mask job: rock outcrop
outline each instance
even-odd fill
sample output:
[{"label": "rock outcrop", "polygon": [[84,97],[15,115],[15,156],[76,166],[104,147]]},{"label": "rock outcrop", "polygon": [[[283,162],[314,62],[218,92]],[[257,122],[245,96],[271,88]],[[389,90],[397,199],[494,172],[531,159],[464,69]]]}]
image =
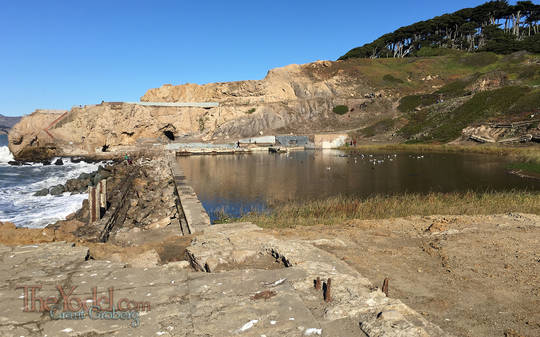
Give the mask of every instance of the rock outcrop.
[{"label": "rock outcrop", "polygon": [[[104,102],[100,104],[74,108],[66,114],[59,115],[45,111],[37,111],[26,117],[11,130],[9,137],[11,150],[16,159],[29,159],[57,155],[82,155],[90,156],[104,152],[122,152],[128,147],[161,140],[168,141],[172,138],[187,137],[206,140],[217,139],[231,139],[280,131],[303,133],[327,130],[328,127],[346,129],[365,124],[365,120],[375,113],[388,112],[389,109],[376,108],[384,100],[386,107],[390,106],[384,97],[366,98],[366,94],[374,91],[365,82],[358,71],[346,69],[346,62],[319,61],[303,65],[292,65],[271,70],[263,80],[205,84],[165,85],[159,88],[151,89],[141,98],[141,102],[218,102],[219,107],[185,107],[116,102]],[[331,110],[337,105],[348,105],[350,113],[343,115],[336,114]]]},{"label": "rock outcrop", "polygon": [[22,118],[10,131],[8,135],[9,147],[11,151],[17,159],[24,160],[39,160],[53,156],[56,149],[53,138],[45,130],[52,122],[60,116],[58,113],[45,110],[37,110],[31,114]]}]

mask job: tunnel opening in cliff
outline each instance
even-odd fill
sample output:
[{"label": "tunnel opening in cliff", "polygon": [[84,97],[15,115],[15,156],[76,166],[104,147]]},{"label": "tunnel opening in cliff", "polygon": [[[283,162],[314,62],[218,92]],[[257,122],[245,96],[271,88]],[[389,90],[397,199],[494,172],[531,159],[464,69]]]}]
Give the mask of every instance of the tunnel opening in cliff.
[{"label": "tunnel opening in cliff", "polygon": [[174,141],[175,139],[175,137],[172,131],[168,130],[164,130],[166,131],[163,131],[163,135],[169,139],[169,140]]}]

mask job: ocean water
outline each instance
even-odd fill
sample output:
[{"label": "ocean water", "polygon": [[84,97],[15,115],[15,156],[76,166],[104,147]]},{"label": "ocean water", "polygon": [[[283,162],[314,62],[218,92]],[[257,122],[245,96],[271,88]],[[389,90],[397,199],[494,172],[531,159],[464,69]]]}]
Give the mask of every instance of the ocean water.
[{"label": "ocean water", "polygon": [[89,173],[98,169],[99,163],[74,163],[63,157],[64,166],[35,164],[24,166],[11,166],[6,163],[14,159],[7,146],[7,135],[0,135],[0,221],[7,221],[12,222],[21,227],[41,228],[58,220],[64,219],[67,215],[76,211],[80,208],[83,200],[88,198],[88,194],[81,194],[71,195],[67,192],[59,196],[48,196],[37,197],[32,195],[38,190],[65,183],[69,179],[76,178],[82,173]]}]

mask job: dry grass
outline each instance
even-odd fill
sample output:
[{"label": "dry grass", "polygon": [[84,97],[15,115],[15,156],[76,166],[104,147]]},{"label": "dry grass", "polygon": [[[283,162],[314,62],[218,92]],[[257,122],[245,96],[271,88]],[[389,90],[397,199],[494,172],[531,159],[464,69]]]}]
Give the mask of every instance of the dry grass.
[{"label": "dry grass", "polygon": [[240,221],[250,221],[267,228],[291,227],[301,225],[330,224],[339,224],[351,219],[378,219],[418,215],[422,216],[431,215],[458,215],[497,214],[511,212],[518,212],[540,214],[540,193],[532,191],[510,191],[506,192],[476,192],[452,193],[407,194],[386,196],[375,196],[364,199],[352,197],[334,197],[322,200],[288,204],[276,207],[271,213],[251,213],[243,216]]}]

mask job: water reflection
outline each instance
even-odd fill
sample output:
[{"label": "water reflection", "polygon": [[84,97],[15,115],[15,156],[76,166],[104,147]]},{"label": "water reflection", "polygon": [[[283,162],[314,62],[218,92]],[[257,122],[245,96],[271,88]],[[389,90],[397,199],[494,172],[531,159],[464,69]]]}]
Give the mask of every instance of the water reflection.
[{"label": "water reflection", "polygon": [[494,156],[473,154],[422,154],[385,152],[352,154],[347,156],[344,152],[335,150],[324,151],[305,151],[282,154],[259,153],[243,155],[201,156],[181,157],[177,159],[204,206],[214,221],[214,211],[221,209],[234,216],[253,209],[263,210],[275,204],[295,200],[320,199],[341,194],[365,197],[377,194],[391,194],[407,192],[443,192],[473,190],[496,190],[525,189],[540,190],[540,181],[521,178],[507,173],[505,160]]}]

